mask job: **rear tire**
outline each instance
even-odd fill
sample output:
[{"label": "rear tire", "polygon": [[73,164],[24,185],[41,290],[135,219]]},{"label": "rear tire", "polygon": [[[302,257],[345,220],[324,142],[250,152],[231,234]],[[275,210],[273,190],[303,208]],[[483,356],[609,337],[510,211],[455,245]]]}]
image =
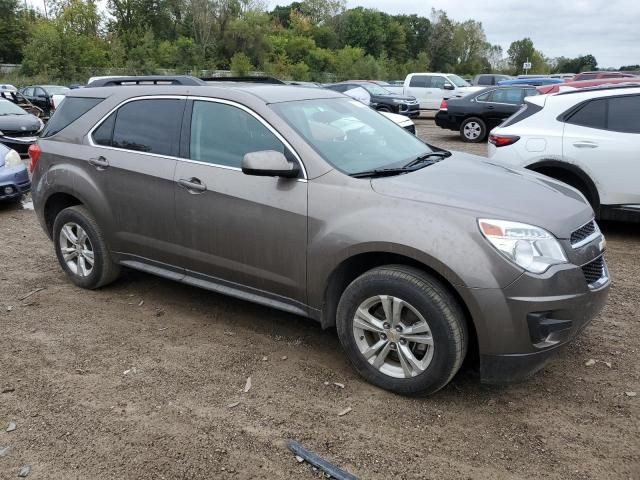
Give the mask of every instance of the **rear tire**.
[{"label": "rear tire", "polygon": [[456,299],[439,281],[421,270],[401,265],[389,265],[370,270],[353,281],[345,290],[338,305],[336,322],[339,338],[349,360],[357,372],[369,382],[381,388],[405,395],[429,395],[444,387],[458,371],[466,354],[468,338],[467,327],[464,314]]},{"label": "rear tire", "polygon": [[56,255],[62,268],[73,283],[81,288],[90,289],[96,289],[111,283],[119,276],[120,266],[113,262],[102,232],[95,219],[86,207],[79,205],[65,208],[55,218],[53,229],[53,239]]},{"label": "rear tire", "polygon": [[471,143],[479,143],[485,140],[487,136],[487,128],[485,122],[481,119],[477,117],[470,117],[463,121],[460,127],[460,134],[463,141]]}]

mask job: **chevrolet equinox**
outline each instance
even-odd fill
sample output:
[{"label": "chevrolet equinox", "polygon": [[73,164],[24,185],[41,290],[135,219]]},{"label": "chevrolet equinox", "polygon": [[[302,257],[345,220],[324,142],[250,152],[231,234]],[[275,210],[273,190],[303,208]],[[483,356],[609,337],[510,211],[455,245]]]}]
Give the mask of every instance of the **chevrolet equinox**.
[{"label": "chevrolet equinox", "polygon": [[604,255],[605,243],[588,202],[577,190],[560,182],[526,170],[495,164],[482,158],[432,147],[360,103],[331,90],[256,84],[208,84],[191,77],[174,77],[170,82],[105,80],[69,93],[30,152],[34,205],[41,225],[52,240],[59,263],[74,285],[93,290],[114,281],[124,266],[315,319],[325,328],[335,327],[346,355],[359,374],[375,385],[404,395],[432,394],[451,380],[467,356],[478,362],[482,382],[518,382],[539,369],[558,348],[575,337],[604,306],[610,283]]}]

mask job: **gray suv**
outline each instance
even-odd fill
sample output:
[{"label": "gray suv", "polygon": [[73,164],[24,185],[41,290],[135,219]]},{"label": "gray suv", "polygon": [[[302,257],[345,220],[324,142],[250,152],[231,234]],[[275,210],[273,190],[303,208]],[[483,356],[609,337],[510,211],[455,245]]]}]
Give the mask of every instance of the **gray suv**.
[{"label": "gray suv", "polygon": [[604,306],[610,284],[604,257],[605,242],[593,218],[593,210],[578,191],[562,183],[528,171],[493,164],[482,158],[428,146],[378,113],[341,94],[329,90],[271,85],[232,84],[211,86],[187,76],[173,85],[144,85],[89,88],[71,91],[30,152],[34,206],[43,228],[52,240],[59,263],[74,284],[93,290],[114,281],[124,266],[315,319],[325,328],[335,327],[349,361],[368,382],[401,394],[431,394],[449,383],[465,359],[477,362],[484,382],[516,382],[538,370],[557,349],[577,335]]}]

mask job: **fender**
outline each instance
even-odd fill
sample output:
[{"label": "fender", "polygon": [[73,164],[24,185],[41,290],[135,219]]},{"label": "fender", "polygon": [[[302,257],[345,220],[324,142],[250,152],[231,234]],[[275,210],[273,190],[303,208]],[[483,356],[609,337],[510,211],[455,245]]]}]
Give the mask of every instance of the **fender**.
[{"label": "fender", "polygon": [[535,171],[540,168],[554,168],[568,172],[578,177],[585,186],[591,199],[593,199],[593,205],[598,206],[600,205],[600,199],[598,190],[595,184],[592,180],[590,176],[577,166],[563,161],[549,159],[545,159],[526,166],[525,168]]}]

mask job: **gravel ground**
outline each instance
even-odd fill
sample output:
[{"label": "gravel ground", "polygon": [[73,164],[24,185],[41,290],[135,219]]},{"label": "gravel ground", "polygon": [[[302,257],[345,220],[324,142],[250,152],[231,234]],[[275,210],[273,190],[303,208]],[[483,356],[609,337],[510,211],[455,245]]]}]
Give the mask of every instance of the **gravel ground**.
[{"label": "gravel ground", "polygon": [[[17,478],[19,468],[29,464],[32,479],[300,479],[321,477],[306,464],[299,464],[285,448],[285,439],[294,439],[361,478],[502,479],[556,478],[561,479],[640,479],[640,396],[639,348],[640,340],[640,232],[636,225],[604,224],[608,240],[608,260],[614,281],[608,305],[599,317],[547,367],[528,382],[510,387],[481,386],[472,370],[462,370],[448,387],[428,399],[407,399],[374,388],[357,377],[347,365],[334,331],[324,332],[310,321],[137,272],[126,272],[117,283],[98,291],[81,291],[66,280],[32,211],[13,204],[0,206],[0,479]],[[433,144],[483,154],[487,145],[468,145],[458,140],[457,134],[434,128],[432,121],[419,119],[419,133]],[[347,415],[337,416],[346,407],[353,408]],[[248,376],[253,386],[243,393]],[[15,431],[4,431],[14,421]]]}]

